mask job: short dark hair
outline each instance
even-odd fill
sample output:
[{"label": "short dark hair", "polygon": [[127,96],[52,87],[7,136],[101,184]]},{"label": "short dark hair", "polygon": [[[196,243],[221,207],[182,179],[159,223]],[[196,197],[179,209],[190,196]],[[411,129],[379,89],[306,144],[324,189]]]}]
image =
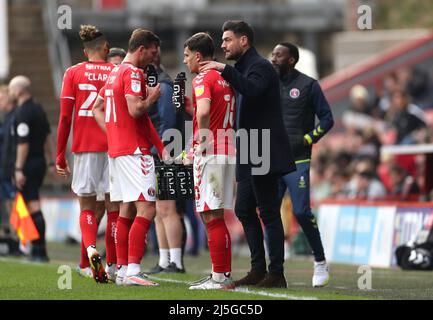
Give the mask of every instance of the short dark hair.
[{"label": "short dark hair", "polygon": [[213,39],[212,38],[208,33],[201,32],[195,34],[185,41],[184,46],[184,48],[187,47],[192,51],[195,51],[200,53],[205,57],[213,57],[214,53],[214,48],[215,48]]},{"label": "short dark hair", "polygon": [[107,58],[118,57],[125,58],[126,56],[126,51],[124,49],[115,47],[111,47],[107,56]]},{"label": "short dark hair", "polygon": [[238,37],[242,36],[246,36],[248,40],[250,45],[253,46],[254,42],[254,32],[251,26],[247,23],[241,20],[229,20],[224,23],[222,27],[223,32],[227,31],[231,31]]},{"label": "short dark hair", "polygon": [[291,43],[287,42],[283,42],[278,44],[279,45],[286,47],[288,50],[290,55],[295,59],[295,63],[297,63],[299,60],[299,50],[297,46]]},{"label": "short dark hair", "polygon": [[159,47],[160,43],[160,39],[153,32],[144,29],[138,28],[133,31],[130,38],[128,46],[128,52],[132,53],[136,51],[140,46],[144,46],[147,50],[150,46],[154,44],[158,47]]}]

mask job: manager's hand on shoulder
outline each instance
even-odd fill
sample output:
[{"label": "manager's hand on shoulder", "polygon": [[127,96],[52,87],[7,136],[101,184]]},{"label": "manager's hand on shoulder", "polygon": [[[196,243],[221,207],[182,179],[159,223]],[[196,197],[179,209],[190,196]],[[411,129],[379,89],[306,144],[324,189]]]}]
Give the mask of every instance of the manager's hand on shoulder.
[{"label": "manager's hand on shoulder", "polygon": [[226,65],[222,63],[214,61],[206,61],[204,62],[200,62],[200,67],[199,71],[202,72],[207,71],[212,69],[217,71],[222,72],[224,69]]}]

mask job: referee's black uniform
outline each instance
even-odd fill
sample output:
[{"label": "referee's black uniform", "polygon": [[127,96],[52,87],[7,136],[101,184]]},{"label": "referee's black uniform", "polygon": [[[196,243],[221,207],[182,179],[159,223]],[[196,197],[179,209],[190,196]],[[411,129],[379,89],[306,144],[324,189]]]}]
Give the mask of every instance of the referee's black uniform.
[{"label": "referee's black uniform", "polygon": [[[15,138],[16,145],[27,143],[29,144],[28,154],[25,161],[23,168],[15,168],[15,170],[22,170],[26,180],[24,187],[20,190],[26,203],[39,200],[39,190],[42,185],[44,177],[46,173],[47,165],[45,157],[45,144],[47,137],[50,133],[50,127],[45,113],[41,106],[35,102],[31,97],[17,108],[15,119],[14,129],[12,133]],[[45,243],[45,223],[41,210],[34,212],[29,212],[41,238],[32,242],[32,257],[36,260],[46,260],[47,257]]]}]

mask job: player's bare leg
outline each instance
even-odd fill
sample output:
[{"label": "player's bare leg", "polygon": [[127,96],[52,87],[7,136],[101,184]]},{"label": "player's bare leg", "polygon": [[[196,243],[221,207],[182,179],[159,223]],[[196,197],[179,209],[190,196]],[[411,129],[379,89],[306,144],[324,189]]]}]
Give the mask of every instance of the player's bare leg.
[{"label": "player's bare leg", "polygon": [[203,222],[205,223],[208,235],[208,242],[212,265],[212,273],[209,277],[202,280],[191,285],[188,289],[195,290],[222,289],[234,289],[235,285],[230,273],[231,273],[231,242],[230,235],[224,220],[224,210],[222,209],[203,212],[202,215]]},{"label": "player's bare leg", "polygon": [[157,209],[157,212],[154,220],[159,250],[159,261],[157,265],[151,269],[148,273],[150,274],[154,274],[162,272],[169,266],[170,262],[170,255],[168,242],[166,233],[162,218]]},{"label": "player's bare leg", "polygon": [[166,272],[178,272],[183,273],[185,272],[182,259],[182,248],[183,228],[181,220],[181,216],[177,213],[176,206],[176,202],[173,200],[160,200],[156,202],[156,210],[157,214],[161,219],[167,240],[168,244],[170,261]]}]

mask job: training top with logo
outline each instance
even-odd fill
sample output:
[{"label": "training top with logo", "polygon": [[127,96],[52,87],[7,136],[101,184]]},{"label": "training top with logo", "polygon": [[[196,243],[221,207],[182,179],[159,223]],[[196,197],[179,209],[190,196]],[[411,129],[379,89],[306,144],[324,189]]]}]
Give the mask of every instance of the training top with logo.
[{"label": "training top with logo", "polygon": [[[71,150],[73,153],[94,152],[107,152],[108,147],[106,134],[99,126],[93,116],[92,112],[92,108],[100,90],[104,85],[107,80],[110,73],[115,66],[113,64],[102,61],[95,61],[91,62],[82,62],[71,67],[66,70],[63,81],[61,95],[61,99],[70,99],[75,101],[74,113],[72,146]],[[69,134],[69,132],[59,130],[59,134]]]},{"label": "training top with logo", "polygon": [[101,92],[104,96],[105,121],[107,130],[108,148],[109,157],[114,158],[121,156],[137,154],[151,155],[151,148],[153,144],[159,149],[157,143],[161,145],[161,143],[148,115],[146,112],[138,118],[133,118],[129,112],[126,97],[129,95],[145,99],[147,95],[146,84],[143,71],[128,62],[124,62],[114,68]]},{"label": "training top with logo", "polygon": [[208,142],[215,155],[235,155],[235,148],[233,142],[233,135],[227,134],[227,130],[233,129],[235,117],[235,96],[234,91],[226,80],[215,70],[210,70],[201,73],[196,76],[192,83],[192,96],[194,112],[193,125],[194,145],[198,145],[198,132],[199,130],[197,120],[197,101],[203,99],[207,99],[211,101],[210,112],[210,121],[209,128],[213,135],[213,139]]}]

